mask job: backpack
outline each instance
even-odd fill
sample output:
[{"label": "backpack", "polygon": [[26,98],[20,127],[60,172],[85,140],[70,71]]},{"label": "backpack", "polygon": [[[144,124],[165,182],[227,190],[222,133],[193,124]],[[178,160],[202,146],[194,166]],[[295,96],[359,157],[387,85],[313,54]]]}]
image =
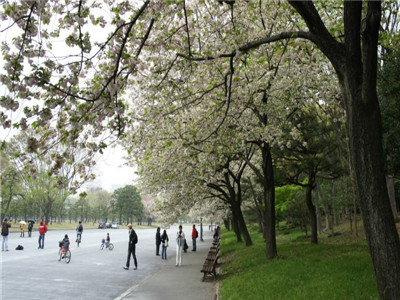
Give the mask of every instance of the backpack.
[{"label": "backpack", "polygon": [[198,231],[196,229],[196,233],[195,237],[198,238]]},{"label": "backpack", "polygon": [[22,250],[25,248],[21,245],[18,245],[16,248],[16,250]]}]

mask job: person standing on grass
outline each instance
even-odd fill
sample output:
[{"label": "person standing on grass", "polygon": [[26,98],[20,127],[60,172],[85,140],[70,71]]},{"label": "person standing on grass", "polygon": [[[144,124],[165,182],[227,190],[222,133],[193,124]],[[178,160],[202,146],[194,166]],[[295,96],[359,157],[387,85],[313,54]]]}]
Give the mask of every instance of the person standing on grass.
[{"label": "person standing on grass", "polygon": [[135,248],[138,240],[136,232],[132,229],[132,225],[128,223],[129,235],[128,254],[126,265],[126,266],[122,267],[126,270],[128,270],[130,265],[130,256],[132,255],[133,257],[135,266],[134,269],[135,271],[137,268],[137,260],[135,252]]},{"label": "person standing on grass", "polygon": [[42,217],[39,227],[39,238],[38,242],[39,244],[38,249],[43,249],[44,247],[44,243],[45,235],[47,231],[47,227],[45,222],[44,221]]},{"label": "person standing on grass", "polygon": [[11,227],[11,223],[10,222],[9,223],[7,218],[5,218],[2,224],[2,226],[1,235],[3,236],[2,245],[2,251],[9,251],[8,248],[8,242],[9,228]]},{"label": "person standing on grass", "polygon": [[196,251],[196,240],[198,237],[198,232],[196,228],[195,229],[195,225],[193,225],[192,234],[192,251]]},{"label": "person standing on grass", "polygon": [[162,236],[161,234],[162,251],[162,259],[167,260],[167,256],[166,252],[168,245],[169,240],[166,230],[164,230]]},{"label": "person standing on grass", "polygon": [[160,256],[159,252],[160,248],[161,240],[160,227],[158,227],[156,233],[156,256]]},{"label": "person standing on grass", "polygon": [[177,242],[176,251],[176,266],[181,266],[182,262],[182,249],[184,245],[185,239],[185,235],[183,231],[182,230],[182,225],[179,225],[179,230],[177,233],[176,244]]}]

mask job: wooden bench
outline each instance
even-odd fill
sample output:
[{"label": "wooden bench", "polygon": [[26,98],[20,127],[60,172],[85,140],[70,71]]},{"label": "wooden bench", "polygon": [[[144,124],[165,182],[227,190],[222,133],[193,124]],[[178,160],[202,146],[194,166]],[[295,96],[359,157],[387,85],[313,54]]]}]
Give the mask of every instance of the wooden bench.
[{"label": "wooden bench", "polygon": [[212,242],[214,246],[217,245],[219,245],[220,241],[220,240],[219,236],[218,238],[214,238],[213,242]]},{"label": "wooden bench", "polygon": [[220,247],[220,245],[216,245],[218,246],[214,246],[210,247],[210,250],[208,251],[219,251]]},{"label": "wooden bench", "polygon": [[217,237],[213,239],[213,245],[210,249],[207,256],[202,268],[201,273],[202,271],[203,275],[202,281],[204,281],[207,275],[212,275],[215,280],[216,276],[216,266],[218,262],[219,257],[220,245],[220,239],[221,238]]},{"label": "wooden bench", "polygon": [[215,250],[210,250],[208,253],[206,260],[210,260],[219,255],[219,250],[220,250],[219,248]]},{"label": "wooden bench", "polygon": [[216,276],[216,266],[218,258],[218,254],[213,260],[206,260],[201,271],[203,274],[203,275],[202,281],[204,281],[207,275],[212,275],[214,278],[215,280]]}]

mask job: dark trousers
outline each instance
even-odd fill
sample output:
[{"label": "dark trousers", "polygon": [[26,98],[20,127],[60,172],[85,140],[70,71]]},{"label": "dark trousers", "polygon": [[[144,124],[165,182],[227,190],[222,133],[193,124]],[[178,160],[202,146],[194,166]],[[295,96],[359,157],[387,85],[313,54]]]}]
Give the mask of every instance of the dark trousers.
[{"label": "dark trousers", "polygon": [[130,256],[132,255],[134,260],[134,264],[136,268],[137,266],[137,261],[135,251],[135,244],[131,244],[133,245],[128,245],[128,254],[127,258],[126,267],[128,267],[129,269],[130,263]]},{"label": "dark trousers", "polygon": [[45,234],[40,234],[39,237],[39,241],[38,239],[39,244],[39,248],[43,249],[44,248],[44,244]]},{"label": "dark trousers", "polygon": [[160,255],[159,252],[160,248],[160,244],[156,244],[156,255]]}]

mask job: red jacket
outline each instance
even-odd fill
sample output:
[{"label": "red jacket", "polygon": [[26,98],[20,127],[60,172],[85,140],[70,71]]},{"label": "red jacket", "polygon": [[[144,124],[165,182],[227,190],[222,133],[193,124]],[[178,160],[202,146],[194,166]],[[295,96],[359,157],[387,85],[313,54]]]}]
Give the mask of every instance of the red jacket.
[{"label": "red jacket", "polygon": [[39,233],[41,234],[45,234],[47,231],[47,227],[44,221],[40,223],[39,228]]},{"label": "red jacket", "polygon": [[192,230],[192,239],[196,239],[196,235],[197,231],[194,227]]}]

